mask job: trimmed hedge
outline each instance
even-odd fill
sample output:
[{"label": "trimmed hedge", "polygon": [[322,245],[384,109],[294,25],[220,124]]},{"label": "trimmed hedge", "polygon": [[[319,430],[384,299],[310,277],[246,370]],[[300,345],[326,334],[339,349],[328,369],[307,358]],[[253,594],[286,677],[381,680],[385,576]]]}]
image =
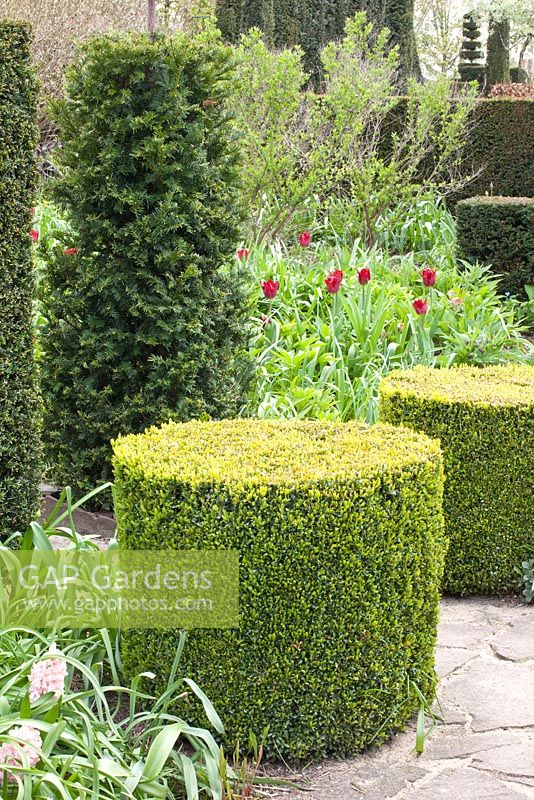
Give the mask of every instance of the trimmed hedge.
[{"label": "trimmed hedge", "polygon": [[38,134],[36,123],[37,86],[30,60],[30,27],[21,23],[0,22],[0,307],[0,541],[15,530],[24,530],[38,509],[38,486],[40,470],[38,423],[39,408],[34,361],[32,328],[34,285],[30,232],[37,177],[34,155]]},{"label": "trimmed hedge", "polygon": [[[304,421],[237,421],[174,423],[114,442],[116,509],[121,546],[134,549],[238,549],[240,553],[240,612],[243,622],[239,630],[197,631],[189,637],[182,669],[200,683],[220,713],[227,728],[226,745],[247,741],[250,729],[259,734],[269,724],[267,753],[303,758],[333,753],[352,753],[402,727],[415,706],[413,683],[430,696],[434,687],[433,663],[438,602],[444,552],[442,528],[442,459],[438,443],[409,431],[385,426]],[[127,673],[153,669],[163,687],[175,654],[178,631],[141,631],[123,633],[122,658]]]},{"label": "trimmed hedge", "polygon": [[445,566],[444,589],[458,595],[504,593],[517,590],[518,578],[516,570],[524,560],[534,554],[534,518],[532,496],[534,481],[534,367],[514,365],[482,368],[466,367],[438,370],[420,366],[412,370],[395,372],[383,381],[380,388],[379,411],[381,420],[406,426],[440,439],[445,458],[445,531],[450,542]]},{"label": "trimmed hedge", "polygon": [[534,198],[512,197],[472,197],[458,203],[456,210],[458,249],[459,257],[471,262],[478,261],[485,264],[490,264],[495,272],[501,276],[500,291],[526,296],[524,289],[524,284],[534,284]]},{"label": "trimmed hedge", "polygon": [[463,169],[467,175],[479,173],[456,199],[478,195],[496,195],[522,197],[534,197],[534,148],[532,144],[534,140],[534,99],[491,98],[480,101],[473,114],[473,128],[465,150]]},{"label": "trimmed hedge", "polygon": [[[65,99],[54,104],[64,146],[54,151],[62,176],[50,182],[54,197],[68,217],[74,236],[50,258],[43,290],[43,310],[48,323],[43,341],[42,381],[44,400],[44,437],[52,462],[51,475],[58,485],[71,485],[79,494],[111,476],[111,439],[121,433],[140,432],[148,426],[172,419],[185,420],[204,415],[221,418],[235,416],[245,400],[248,376],[246,336],[247,303],[240,274],[234,274],[235,248],[241,234],[241,158],[229,102],[230,80],[235,64],[231,50],[214,41],[178,34],[172,37],[119,34],[91,39],[81,45],[73,64],[66,72]],[[64,247],[77,247],[77,255],[64,255]]]}]

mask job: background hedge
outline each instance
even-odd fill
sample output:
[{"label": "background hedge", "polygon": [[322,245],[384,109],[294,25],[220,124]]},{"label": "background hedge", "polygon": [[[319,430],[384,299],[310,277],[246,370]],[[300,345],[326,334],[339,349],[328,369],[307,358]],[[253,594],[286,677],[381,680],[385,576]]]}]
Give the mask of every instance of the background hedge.
[{"label": "background hedge", "polygon": [[502,197],[472,197],[458,203],[456,209],[458,252],[460,258],[472,262],[478,261],[485,264],[491,264],[493,271],[502,276],[500,283],[500,290],[527,298],[523,287],[527,284],[534,284],[534,198]]},{"label": "background hedge", "polygon": [[444,453],[446,478],[444,499],[445,531],[450,541],[445,567],[444,586],[446,591],[459,595],[504,593],[517,589],[517,567],[534,553],[534,519],[532,499],[534,480],[534,367],[516,365],[483,368],[463,367],[447,370],[435,370],[425,367],[393,373],[381,383],[379,405],[380,420],[405,425],[439,439]]},{"label": "background hedge", "polygon": [[[227,102],[229,78],[234,65],[229,47],[180,34],[170,38],[120,34],[92,39],[81,47],[66,76],[65,99],[53,104],[63,146],[54,152],[62,178],[51,181],[53,195],[67,217],[74,235],[51,256],[43,289],[43,311],[49,322],[43,336],[42,380],[45,408],[45,435],[55,482],[83,491],[111,476],[111,438],[171,418],[235,415],[243,401],[241,353],[246,349],[244,317],[246,310],[241,281],[234,275],[235,247],[241,235],[240,152]],[[64,255],[64,248],[77,247],[77,254]]]},{"label": "background hedge", "polygon": [[472,182],[468,184],[458,198],[484,194],[521,197],[534,197],[534,148],[532,144],[534,140],[534,99],[494,98],[482,100],[473,113],[473,125],[470,139],[466,146],[463,168],[467,174],[479,173]]},{"label": "background hedge", "polygon": [[[534,99],[489,98],[481,100],[473,110],[469,137],[465,144],[459,169],[461,176],[475,176],[462,190],[450,195],[448,201],[452,208],[459,200],[476,195],[488,195],[524,197],[534,197],[534,104]],[[402,99],[390,114],[383,132],[383,148],[386,155],[391,136],[402,129],[406,112],[406,101]],[[432,168],[432,154],[428,155],[426,167],[424,160],[418,179],[424,180],[426,171]]]},{"label": "background hedge", "polygon": [[39,454],[38,427],[38,402],[34,367],[32,326],[34,283],[30,232],[36,185],[34,153],[38,133],[36,125],[36,104],[37,86],[30,62],[29,46],[31,37],[29,25],[0,22],[0,309],[0,540],[8,532],[24,529],[38,508]]},{"label": "background hedge", "polygon": [[[442,532],[442,463],[438,444],[424,437],[387,426],[368,427],[358,423],[237,420],[227,422],[172,424],[115,442],[116,510],[121,547],[136,549],[239,549],[241,630],[197,631],[189,636],[182,668],[199,682],[220,713],[227,728],[227,745],[247,741],[250,729],[259,734],[269,725],[268,753],[300,758],[354,752],[372,742],[380,742],[404,723],[415,706],[412,681],[430,696],[434,686],[433,657],[436,634],[437,606],[444,551]],[[122,656],[127,673],[153,669],[162,687],[175,655],[178,632],[143,631],[124,633]]]}]

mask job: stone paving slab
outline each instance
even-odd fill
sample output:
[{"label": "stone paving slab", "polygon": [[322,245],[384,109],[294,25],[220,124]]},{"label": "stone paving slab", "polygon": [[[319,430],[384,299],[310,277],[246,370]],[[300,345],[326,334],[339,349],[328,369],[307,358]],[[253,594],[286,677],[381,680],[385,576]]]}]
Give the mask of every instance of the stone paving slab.
[{"label": "stone paving slab", "polygon": [[269,795],[274,800],[465,800],[534,800],[534,608],[512,599],[447,599],[442,600],[436,666],[440,681],[438,697],[443,719],[426,743],[425,751],[420,757],[414,752],[415,738],[413,725],[380,748],[343,761],[327,760],[309,767],[302,772],[283,770],[283,775],[306,786],[309,791],[277,790]]}]

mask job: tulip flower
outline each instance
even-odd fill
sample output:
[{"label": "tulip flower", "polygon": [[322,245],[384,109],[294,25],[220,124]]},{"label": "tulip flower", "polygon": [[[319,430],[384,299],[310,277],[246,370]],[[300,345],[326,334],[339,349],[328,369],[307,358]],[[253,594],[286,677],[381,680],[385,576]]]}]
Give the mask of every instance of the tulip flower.
[{"label": "tulip flower", "polygon": [[370,282],[371,274],[370,269],[366,268],[361,268],[358,272],[358,283],[363,286]]},{"label": "tulip flower", "polygon": [[311,233],[308,231],[303,231],[299,236],[299,242],[301,246],[305,248],[309,246],[311,244],[312,236],[311,238]]},{"label": "tulip flower", "polygon": [[236,254],[238,259],[242,261],[248,258],[250,251],[246,248],[241,248],[237,250]]},{"label": "tulip flower", "polygon": [[268,280],[262,280],[260,283],[265,298],[271,300],[275,298],[278,292],[280,285],[278,281],[270,279]]},{"label": "tulip flower", "polygon": [[436,282],[437,274],[436,270],[429,268],[425,268],[420,272],[421,276],[424,286],[429,287],[434,286]]},{"label": "tulip flower", "polygon": [[39,231],[35,229],[31,229],[33,230],[30,230],[30,236],[34,242],[37,242],[39,238]]},{"label": "tulip flower", "polygon": [[64,254],[68,256],[75,255],[79,254],[78,253],[78,249],[75,247],[70,247],[72,248],[67,248],[64,250]]},{"label": "tulip flower", "polygon": [[412,301],[412,305],[417,314],[422,316],[426,314],[429,306],[427,301],[419,298]]},{"label": "tulip flower", "polygon": [[325,283],[327,290],[330,294],[335,294],[338,292],[340,287],[343,280],[344,274],[342,270],[338,269],[330,272],[325,279]]}]

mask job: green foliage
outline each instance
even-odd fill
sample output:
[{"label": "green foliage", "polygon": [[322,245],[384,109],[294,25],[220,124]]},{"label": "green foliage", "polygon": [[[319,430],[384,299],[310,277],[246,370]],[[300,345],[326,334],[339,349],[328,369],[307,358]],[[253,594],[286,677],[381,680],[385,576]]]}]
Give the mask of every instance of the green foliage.
[{"label": "green foliage", "polygon": [[39,406],[35,375],[32,326],[34,283],[30,231],[32,220],[31,208],[35,201],[36,175],[34,152],[37,139],[36,114],[37,85],[31,66],[29,49],[30,27],[23,24],[0,22],[0,161],[2,168],[0,188],[0,347],[2,355],[0,366],[0,540],[15,528],[24,529],[38,509],[38,485],[40,474],[40,454],[38,432]]},{"label": "green foliage", "polygon": [[458,239],[458,248],[460,257],[469,261],[490,265],[492,269],[497,275],[502,276],[499,286],[500,291],[526,297],[524,286],[534,283],[534,198],[508,197],[473,197],[458,203],[456,208]]},{"label": "green foliage", "polygon": [[531,144],[534,139],[534,99],[496,99],[483,99],[474,110],[464,157],[462,169],[466,174],[474,175],[474,180],[456,194],[458,198],[485,194],[515,197],[534,197],[534,149]]},{"label": "green foliage", "polygon": [[381,384],[379,407],[380,420],[404,425],[440,440],[444,455],[446,480],[444,498],[445,532],[450,542],[445,564],[444,591],[461,595],[506,593],[517,589],[517,565],[532,554],[534,547],[534,530],[532,524],[532,497],[529,489],[534,479],[534,367],[516,365],[489,367],[482,370],[470,367],[447,370],[433,370],[423,367],[393,374]]},{"label": "green foliage", "polygon": [[[15,743],[12,731],[20,726],[30,726],[38,731],[42,745],[31,753],[40,759],[35,766],[11,765],[4,767],[14,780],[5,783],[3,798],[16,798],[23,787],[28,797],[60,797],[64,800],[73,800],[93,794],[96,779],[101,800],[112,800],[128,791],[128,797],[136,800],[222,797],[223,758],[218,745],[209,730],[191,726],[181,715],[172,714],[171,701],[187,714],[187,703],[197,690],[196,684],[187,681],[178,671],[185,634],[178,638],[172,675],[159,698],[139,691],[139,675],[127,686],[121,685],[115,648],[108,632],[104,630],[80,637],[73,631],[48,635],[28,629],[10,629],[0,632],[0,689],[2,697],[2,711],[0,715],[0,743]],[[28,694],[29,679],[33,665],[46,658],[50,643],[60,647],[54,657],[67,665],[66,687],[60,699],[48,692],[30,705]],[[204,695],[205,712],[219,735],[225,730],[210,702]]]},{"label": "green foliage", "polygon": [[[303,421],[238,420],[167,425],[115,441],[116,510],[121,547],[140,549],[159,549],[163,530],[166,546],[172,549],[236,549],[240,551],[240,629],[196,632],[190,637],[184,663],[189,674],[203,685],[225,721],[229,745],[269,726],[266,753],[305,758],[331,753],[350,754],[402,727],[419,701],[406,687],[410,679],[429,697],[434,687],[433,656],[436,633],[438,591],[444,551],[441,508],[442,470],[439,443],[392,427]],[[169,671],[178,639],[178,632],[127,631],[122,646],[123,667],[131,674],[157,663],[164,673]]]},{"label": "green foliage", "polygon": [[[256,282],[257,309],[251,348],[257,364],[257,377],[248,408],[250,415],[271,418],[304,417],[376,420],[377,389],[381,379],[394,368],[406,368],[419,363],[440,366],[455,364],[487,364],[528,359],[529,344],[523,339],[513,303],[503,304],[496,291],[496,281],[486,268],[466,265],[459,271],[454,260],[455,239],[453,219],[443,205],[427,200],[415,204],[400,220],[390,214],[380,221],[377,246],[370,250],[333,229],[332,213],[327,223],[310,226],[314,240],[308,249],[279,245],[252,248],[247,265]],[[328,295],[324,277],[336,267],[345,273],[338,295]],[[258,287],[261,279],[276,278],[281,286],[273,301],[266,300]],[[436,284],[431,288],[424,287],[420,271],[427,266],[436,270]],[[426,298],[429,304],[427,315],[417,316],[411,302],[417,298]],[[365,287],[358,284],[358,270],[370,268],[371,280]]]},{"label": "green foliage", "polygon": [[360,233],[371,243],[376,233],[377,220],[388,208],[397,208],[430,188],[446,192],[459,188],[458,164],[475,98],[472,87],[465,88],[452,99],[450,82],[446,77],[425,85],[408,82],[404,123],[391,132],[391,117],[400,100],[393,83],[399,64],[398,51],[390,49],[388,30],[375,33],[362,12],[347,20],[344,39],[326,45],[320,54],[324,70],[323,93],[303,92],[307,80],[300,49],[271,52],[257,30],[243,36],[237,51],[241,66],[235,80],[235,106],[238,123],[243,135],[246,156],[245,187],[251,213],[252,239],[275,238],[292,230],[292,220],[312,198],[322,213],[333,197],[342,200],[360,215]]},{"label": "green foliage", "polygon": [[[110,440],[120,432],[141,431],[149,424],[170,418],[183,419],[204,414],[223,416],[235,414],[242,401],[240,354],[244,346],[243,297],[231,269],[222,271],[238,240],[241,215],[239,183],[240,159],[227,100],[233,65],[231,51],[209,36],[158,38],[152,44],[144,34],[96,38],[82,46],[66,78],[65,99],[53,105],[64,146],[56,153],[62,177],[52,182],[52,194],[69,221],[64,231],[55,230],[46,250],[48,267],[42,289],[43,314],[48,323],[41,339],[46,441],[54,460],[54,480],[82,491],[109,477]],[[77,255],[65,255],[64,248],[77,247]]]},{"label": "green foliage", "polygon": [[530,559],[522,562],[521,568],[518,570],[521,576],[520,586],[523,588],[522,595],[528,603],[534,602],[534,559]]}]

